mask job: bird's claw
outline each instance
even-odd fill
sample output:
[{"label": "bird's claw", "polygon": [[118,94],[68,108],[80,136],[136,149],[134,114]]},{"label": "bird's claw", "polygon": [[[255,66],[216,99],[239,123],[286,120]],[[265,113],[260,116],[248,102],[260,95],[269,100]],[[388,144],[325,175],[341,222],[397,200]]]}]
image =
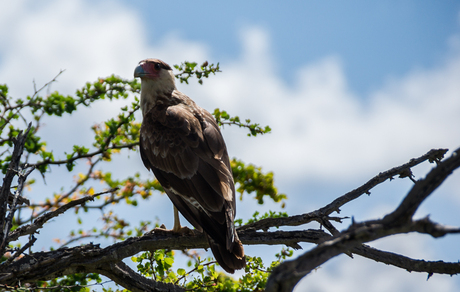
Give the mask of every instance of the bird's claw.
[{"label": "bird's claw", "polygon": [[185,226],[181,226],[183,227],[180,227],[180,229],[176,230],[173,229],[173,232],[183,235],[192,235],[194,234],[194,230],[189,228]]},{"label": "bird's claw", "polygon": [[160,227],[156,227],[148,233],[153,234],[169,234],[174,233],[172,234],[187,235],[194,235],[196,231],[185,226],[180,226],[179,228],[167,229],[166,228],[164,224],[163,223]]}]

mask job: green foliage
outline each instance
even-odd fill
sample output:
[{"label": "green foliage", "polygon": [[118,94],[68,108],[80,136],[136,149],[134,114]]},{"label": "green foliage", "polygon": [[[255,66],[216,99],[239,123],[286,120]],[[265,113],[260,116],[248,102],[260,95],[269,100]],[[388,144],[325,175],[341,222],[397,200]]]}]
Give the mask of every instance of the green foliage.
[{"label": "green foliage", "polygon": [[[0,86],[0,95],[2,107],[0,115],[0,147],[7,146],[12,147],[12,141],[24,127],[17,127],[17,121],[25,121],[25,116],[32,116],[34,124],[26,142],[26,151],[30,154],[41,158],[35,165],[41,173],[45,173],[51,164],[65,164],[68,170],[72,171],[77,159],[94,156],[95,154],[88,155],[87,148],[75,146],[72,152],[66,154],[66,161],[56,161],[53,153],[46,150],[46,144],[38,135],[39,126],[44,115],[61,117],[65,114],[71,114],[82,106],[86,107],[99,100],[107,99],[111,100],[121,98],[126,99],[130,93],[140,93],[140,84],[135,80],[125,80],[113,75],[104,79],[100,79],[93,83],[88,83],[73,96],[64,96],[56,91],[44,97],[39,94],[49,83],[35,92],[32,96],[28,96],[25,101],[19,99],[15,100],[8,95],[8,87],[4,85]],[[103,135],[100,140],[96,139],[95,145],[108,160],[111,154],[110,143],[115,143],[112,148],[120,147],[120,141],[135,143],[138,137],[138,128],[126,125],[134,120],[133,114],[138,108],[138,100],[132,103],[131,109],[120,113],[118,117],[106,123],[107,129],[96,133]],[[11,158],[6,150],[0,153],[0,167],[4,174]],[[6,125],[8,130],[4,134]]]},{"label": "green foliage", "polygon": [[[260,213],[259,211],[255,211],[253,215],[245,224],[253,223],[260,220],[268,218],[277,218],[288,217],[288,214],[285,212],[276,212],[269,210],[271,211],[269,211],[265,213],[260,216],[259,217]],[[238,219],[234,221],[236,225],[239,226],[243,225],[242,223],[242,219]]]},{"label": "green foliage", "polygon": [[61,278],[57,278],[50,281],[38,281],[37,284],[38,287],[46,288],[45,292],[46,291],[57,292],[64,291],[87,292],[92,291],[87,287],[83,287],[88,285],[92,282],[101,283],[102,281],[99,274],[93,273],[76,273],[78,274],[67,275]]},{"label": "green foliage", "polygon": [[269,273],[284,260],[293,255],[293,251],[288,248],[283,248],[280,252],[275,255],[276,260],[265,266],[261,258],[247,256],[247,265],[241,278],[236,280],[222,272],[216,272],[216,263],[207,259],[203,259],[195,254],[186,254],[190,259],[188,263],[189,272],[182,268],[176,269],[173,268],[174,260],[174,251],[158,250],[154,252],[146,252],[131,258],[132,261],[137,264],[138,271],[143,275],[150,278],[163,281],[168,283],[181,284],[189,291],[205,291],[209,292],[220,291],[245,292],[260,291],[264,290]]},{"label": "green foliage", "polygon": [[[139,110],[139,100],[140,84],[135,80],[126,80],[113,75],[86,84],[73,95],[63,95],[58,92],[42,95],[42,90],[48,87],[49,83],[23,99],[15,99],[10,96],[8,85],[0,85],[0,169],[6,174],[9,165],[14,138],[31,122],[32,126],[26,141],[23,165],[35,166],[44,178],[53,174],[54,166],[64,166],[58,171],[66,171],[74,176],[72,187],[63,187],[41,202],[33,202],[28,206],[19,206],[19,214],[13,218],[12,230],[32,222],[39,217],[84,197],[96,195],[93,202],[73,207],[76,222],[83,227],[70,231],[65,241],[61,235],[53,240],[61,247],[80,242],[85,239],[110,238],[117,242],[132,236],[141,236],[147,231],[159,226],[158,222],[143,221],[136,224],[123,218],[112,210],[111,206],[122,204],[134,208],[155,194],[162,194],[164,190],[156,179],[143,178],[139,173],[120,179],[115,179],[111,172],[101,170],[100,165],[112,162],[113,155],[137,150],[141,123],[135,120],[135,115]],[[174,267],[175,251],[167,250],[155,250],[131,257],[140,274],[157,280],[184,286],[187,290],[200,291],[262,291],[271,268],[280,263],[281,257],[266,268],[260,258],[248,257],[248,265],[243,276],[238,281],[216,269],[216,263],[210,259],[201,259],[196,251],[183,251],[184,255],[189,258],[188,267]],[[120,113],[107,121],[94,125],[87,131],[92,131],[94,138],[91,145],[74,145],[62,153],[56,153],[46,148],[48,143],[41,137],[40,131],[44,122],[57,121],[99,101],[109,102],[113,100],[130,98],[131,103],[120,109]],[[233,158],[231,164],[240,199],[246,194],[253,195],[260,205],[268,198],[285,206],[286,195],[278,192],[275,186],[272,172],[263,172],[261,168]],[[79,273],[46,281],[37,282],[37,287],[46,288],[46,291],[91,291],[88,285],[101,283],[100,275]],[[205,63],[200,66],[196,63],[187,62],[173,67],[181,71],[175,77],[187,84],[190,77],[195,76],[200,84],[212,74],[219,72],[219,65]],[[248,119],[242,122],[238,116],[232,117],[226,112],[216,109],[214,115],[220,126],[233,125],[249,129],[249,137],[271,132],[268,126],[262,127]],[[93,211],[101,212],[100,220],[94,223],[93,227],[87,228],[85,213]],[[286,216],[286,213],[270,212],[261,215],[257,212],[249,222],[264,218]],[[88,167],[85,173],[73,173],[78,162]],[[26,182],[25,188],[30,189],[37,183],[34,178]],[[10,243],[10,248],[21,248],[21,243],[14,246]],[[120,291],[104,287],[103,291]],[[8,256],[2,256],[2,262],[8,260]]]},{"label": "green foliage", "polygon": [[[257,257],[246,256],[247,265],[242,276],[237,280],[221,272],[216,272],[216,264],[213,262],[206,262],[198,257],[196,257],[190,261],[190,266],[193,266],[193,269],[182,276],[185,281],[184,285],[188,291],[205,291],[209,292],[214,291],[251,292],[256,291],[264,291],[269,273],[284,260],[293,255],[293,251],[288,248],[283,248],[280,252],[275,255],[276,259],[267,266],[265,266],[261,258]],[[186,276],[191,274],[192,270],[196,275],[187,278]]]},{"label": "green foliage", "polygon": [[268,126],[263,127],[263,128],[257,123],[255,123],[251,124],[251,120],[247,119],[243,122],[241,122],[239,117],[237,116],[232,117],[225,111],[221,111],[220,109],[216,108],[213,113],[214,117],[215,117],[217,122],[220,126],[227,125],[236,125],[241,128],[242,127],[249,129],[250,133],[246,134],[249,136],[256,136],[259,134],[263,134],[270,133],[272,129]]},{"label": "green foliage", "polygon": [[219,66],[219,62],[215,67],[214,64],[210,64],[206,61],[198,69],[194,69],[199,65],[195,62],[187,62],[187,61],[179,65],[174,65],[174,69],[175,68],[181,72],[174,76],[181,81],[179,82],[188,84],[188,80],[191,76],[195,76],[198,80],[199,84],[203,84],[203,78],[208,78],[211,73],[215,75],[216,72],[221,72]]},{"label": "green foliage", "polygon": [[263,173],[261,167],[257,167],[251,164],[246,164],[238,159],[232,159],[231,163],[234,179],[237,184],[237,190],[240,194],[240,200],[245,192],[249,194],[255,193],[255,198],[259,204],[264,204],[264,197],[267,196],[275,202],[281,202],[282,209],[286,206],[284,201],[288,197],[284,194],[280,194],[274,184],[274,176],[273,172]]},{"label": "green foliage", "polygon": [[168,283],[175,283],[178,278],[178,274],[172,270],[172,268],[174,261],[174,252],[160,249],[152,252],[146,252],[139,255],[131,258],[133,262],[137,263],[138,272],[146,277],[150,277],[155,280],[159,280]]}]

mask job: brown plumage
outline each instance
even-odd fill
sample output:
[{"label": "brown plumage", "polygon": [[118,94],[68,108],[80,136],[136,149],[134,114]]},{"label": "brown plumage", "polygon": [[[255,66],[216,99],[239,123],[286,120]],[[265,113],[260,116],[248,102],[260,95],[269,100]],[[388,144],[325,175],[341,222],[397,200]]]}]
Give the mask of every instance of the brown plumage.
[{"label": "brown plumage", "polygon": [[[227,149],[219,128],[213,116],[207,111],[196,105],[194,101],[176,89],[175,84],[175,78],[169,65],[159,59],[147,59],[140,62],[133,75],[141,78],[141,107],[143,118],[140,135],[140,153],[144,165],[153,172],[174,205],[193,226],[206,234],[212,251],[217,261],[227,272],[231,273],[245,266],[244,250],[234,227],[234,219],[236,210],[235,199],[235,189]],[[174,231],[180,231],[180,224],[176,221]]]}]

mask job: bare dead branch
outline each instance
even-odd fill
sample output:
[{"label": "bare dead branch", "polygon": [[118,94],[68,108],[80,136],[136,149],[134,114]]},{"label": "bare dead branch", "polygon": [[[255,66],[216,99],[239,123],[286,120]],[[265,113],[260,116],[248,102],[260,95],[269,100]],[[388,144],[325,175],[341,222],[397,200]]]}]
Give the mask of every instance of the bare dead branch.
[{"label": "bare dead branch", "polygon": [[[18,170],[18,184],[17,189],[14,195],[12,204],[10,206],[10,210],[6,218],[4,230],[7,232],[10,230],[13,224],[13,218],[15,213],[17,209],[18,198],[22,197],[21,196],[24,185],[28,176],[35,168],[36,167],[32,167],[25,170],[21,171]],[[9,233],[7,233],[3,241],[2,246],[6,246],[9,241]]]},{"label": "bare dead branch", "polygon": [[[31,123],[29,123],[28,127],[23,135],[21,131],[13,141],[14,143],[14,148],[10,164],[9,165],[8,170],[3,179],[3,184],[1,188],[0,197],[0,242],[1,240],[0,249],[0,255],[4,254],[10,227],[8,220],[6,216],[8,201],[8,197],[10,193],[11,184],[14,177],[18,174],[20,165],[20,161],[24,148],[25,143],[27,139],[28,134],[31,128]],[[15,206],[11,207],[15,209]]]},{"label": "bare dead branch", "polygon": [[80,205],[84,205],[88,201],[92,201],[98,196],[116,191],[116,189],[113,189],[106,191],[95,194],[91,196],[84,197],[70,202],[64,205],[53,211],[46,213],[34,220],[32,224],[25,225],[18,228],[9,235],[11,241],[17,240],[21,236],[32,234],[36,233],[38,229],[42,228],[44,224],[53,218],[58,216],[73,207]]},{"label": "bare dead branch", "polygon": [[[0,265],[0,283],[13,284],[19,281],[24,283],[31,282],[41,279],[52,279],[59,276],[81,272],[94,272],[103,273],[100,271],[104,266],[117,264],[124,259],[140,252],[161,249],[174,249],[179,250],[197,248],[208,248],[209,246],[204,235],[196,231],[192,232],[188,235],[177,234],[170,231],[162,231],[145,235],[141,237],[132,237],[104,248],[91,244],[69,248],[62,248],[52,251],[35,253],[31,256],[26,256],[15,261],[9,265]],[[320,230],[293,231],[259,232],[249,230],[238,234],[244,244],[281,244],[294,245],[300,242],[317,243],[331,236]]]},{"label": "bare dead branch", "polygon": [[[390,260],[383,260],[379,257],[384,253],[360,244],[364,242],[369,242],[390,235],[413,232],[418,232],[421,224],[417,221],[401,226],[390,228],[386,225],[382,223],[383,220],[364,222],[357,225],[353,225],[347,230],[329,240],[322,243],[294,260],[284,262],[274,269],[267,282],[266,292],[279,291],[292,291],[295,286],[302,278],[313,270],[339,254],[344,253],[350,250],[366,257],[386,263],[407,269],[405,270],[432,273],[440,273],[452,275],[460,273],[460,263],[426,262],[424,266],[418,265],[420,261],[414,260],[406,260],[408,258],[393,254]],[[444,229],[445,234],[452,233],[458,233],[460,228]]]},{"label": "bare dead branch", "polygon": [[107,150],[118,149],[124,149],[126,148],[131,149],[139,145],[139,142],[134,142],[136,143],[132,143],[120,145],[114,145],[85,154],[79,154],[69,159],[51,161],[53,160],[47,160],[41,161],[30,165],[36,167],[47,164],[48,165],[61,165],[73,162],[74,161],[84,158],[90,158],[95,156],[101,154],[105,153]]},{"label": "bare dead branch", "polygon": [[30,205],[30,201],[28,199],[21,196],[14,196],[16,195],[10,192],[11,193],[8,196],[8,205],[12,206],[15,199],[16,199],[16,205],[19,206],[24,205],[28,206]]},{"label": "bare dead branch", "polygon": [[[365,242],[370,241],[390,235],[402,233],[417,232],[427,233],[435,237],[439,237],[449,233],[458,233],[460,228],[449,228],[441,226],[432,222],[427,218],[420,220],[412,221],[412,217],[418,207],[456,168],[460,167],[460,149],[457,149],[449,158],[441,162],[433,169],[429,172],[425,179],[417,181],[411,190],[406,196],[401,204],[397,207],[395,211],[387,215],[382,220],[373,220],[353,225],[333,238],[322,243],[316,247],[294,260],[284,262],[275,269],[270,276],[267,283],[267,292],[274,291],[292,291],[298,281],[317,267],[334,257],[342,253],[349,251]],[[456,275],[460,270],[451,273]]]},{"label": "bare dead branch", "polygon": [[[196,231],[184,236],[168,231],[161,231],[138,237],[129,238],[122,242],[116,243],[103,249],[96,245],[91,244],[69,248],[62,248],[55,251],[33,253],[33,257],[28,256],[17,260],[8,266],[0,266],[0,283],[13,284],[19,281],[24,283],[40,279],[51,279],[61,275],[83,272],[88,273],[92,272],[104,274],[123,286],[136,291],[143,288],[138,286],[129,288],[125,285],[131,284],[123,282],[128,280],[121,280],[117,277],[112,277],[119,268],[126,270],[118,264],[125,258],[130,257],[140,252],[161,249],[176,249],[207,248],[208,244],[204,236]],[[351,238],[355,237],[361,240],[370,234],[370,239],[375,238],[374,233],[387,235],[391,232],[396,233],[416,231],[420,228],[416,222],[409,227],[402,229],[387,231],[381,225],[363,226],[358,228],[354,232],[355,227],[350,227],[350,232],[343,235],[338,239],[320,230],[292,231],[258,232],[247,230],[240,233],[240,238],[244,244],[281,244],[294,246],[299,242],[322,243],[318,247],[322,246],[326,251],[337,244],[336,255],[350,249],[351,244],[346,242]],[[444,268],[442,264],[431,264],[427,263],[425,267],[431,270],[426,270],[413,268],[414,271],[430,272],[435,265],[435,272],[442,271],[452,274],[460,272],[460,264],[445,263]],[[357,248],[352,251],[363,256],[378,260],[376,253],[364,248]],[[397,265],[398,257],[394,256],[390,264],[400,267],[402,265]],[[345,241],[341,246],[340,240]],[[458,232],[458,230],[449,230],[453,232]],[[410,268],[406,264],[404,268]],[[124,274],[129,275],[130,271]],[[355,236],[351,235],[353,231]]]},{"label": "bare dead branch", "polygon": [[16,258],[22,254],[29,248],[34,244],[37,239],[33,236],[32,236],[31,240],[28,242],[18,250],[14,252],[14,254],[9,258],[8,258],[6,262],[2,263],[2,265],[7,265],[11,263]]},{"label": "bare dead branch", "polygon": [[386,222],[392,222],[392,224],[402,224],[407,221],[410,220],[422,202],[457,168],[460,167],[460,148],[453,152],[452,156],[439,163],[433,170],[431,170],[425,178],[418,181],[395,211],[387,215],[382,219]]},{"label": "bare dead branch", "polygon": [[460,273],[460,263],[458,262],[453,263],[441,261],[428,261],[424,260],[414,259],[398,254],[379,250],[364,244],[360,246],[353,248],[352,252],[359,255],[388,265],[392,265],[406,270],[410,272],[425,272],[429,274],[447,274],[452,275]]},{"label": "bare dead branch", "polygon": [[[291,291],[298,281],[312,270],[328,260],[342,253],[353,253],[411,271],[434,273],[455,274],[460,273],[460,263],[431,262],[413,259],[368,247],[362,243],[394,234],[413,232],[428,234],[434,237],[439,237],[460,232],[460,228],[443,226],[432,221],[427,217],[413,222],[412,217],[420,204],[460,165],[459,149],[448,159],[440,161],[447,149],[430,150],[430,152],[405,164],[379,174],[360,187],[340,197],[321,209],[301,215],[282,218],[269,218],[238,228],[239,237],[244,244],[286,245],[298,249],[300,241],[319,245],[292,261],[286,261],[273,271],[267,284],[267,291]],[[39,252],[19,257],[35,240],[31,241],[0,265],[0,284],[12,285],[50,279],[76,273],[97,273],[105,275],[124,287],[134,291],[185,291],[180,286],[158,282],[139,275],[121,261],[140,252],[161,249],[175,249],[208,248],[208,242],[202,234],[195,232],[186,235],[157,231],[140,237],[132,237],[104,248],[91,244],[45,252]],[[411,167],[427,160],[437,162],[437,166],[423,180],[415,181],[415,185],[395,211],[381,219],[352,224],[347,230],[340,232],[330,223],[331,220],[339,222],[344,218],[328,216],[335,211],[340,213],[340,207],[366,193],[375,186],[397,175],[412,178]],[[55,210],[41,215],[32,223],[9,232],[10,221],[26,176],[19,171],[20,154],[16,147],[24,138],[30,129],[30,124],[25,136],[19,135],[16,140],[11,165],[9,179],[5,176],[0,195],[0,201],[4,206],[2,220],[3,241],[2,248],[9,242],[25,235],[33,234],[51,219],[78,205],[82,205],[98,196],[116,190],[111,190],[69,202]],[[320,230],[288,231],[266,232],[271,226],[298,226],[312,221],[319,221],[332,235]],[[12,179],[19,174],[18,189],[12,200],[12,207],[9,216],[5,217]],[[264,232],[257,232],[261,228]]]},{"label": "bare dead branch", "polygon": [[100,267],[100,269],[93,271],[104,275],[113,280],[118,284],[132,291],[141,292],[150,291],[157,292],[182,292],[186,290],[183,287],[169,283],[165,283],[157,281],[152,280],[144,277],[140,275],[134,271],[128,266],[122,262],[117,263],[104,266]]},{"label": "bare dead branch", "polygon": [[290,226],[296,226],[305,224],[314,221],[316,221],[324,225],[326,221],[332,220],[340,222],[340,218],[332,218],[327,216],[335,211],[340,213],[340,207],[364,194],[370,194],[370,190],[377,185],[398,175],[405,177],[412,175],[411,168],[427,160],[431,162],[434,161],[438,162],[448,150],[446,149],[434,149],[429,151],[425,154],[417,158],[412,159],[408,162],[402,165],[380,173],[358,188],[349,192],[323,207],[315,211],[295,216],[276,218],[270,218],[245,225],[239,228],[241,231],[246,229],[267,230],[271,227]]},{"label": "bare dead branch", "polygon": [[413,225],[414,230],[420,233],[423,233],[428,234],[435,238],[442,237],[448,234],[453,234],[460,233],[460,229],[459,227],[455,227],[445,226],[434,222],[430,220],[428,216],[424,218],[413,222],[414,226]]},{"label": "bare dead branch", "polygon": [[[53,279],[57,274],[62,275],[80,272],[92,272],[104,274],[126,288],[136,291],[147,291],[141,286],[131,287],[128,278],[111,277],[120,273],[119,269],[126,270],[118,264],[123,259],[144,251],[149,251],[159,249],[167,249],[204,248],[208,247],[206,239],[200,234],[196,232],[190,236],[178,235],[168,231],[146,235],[136,238],[130,238],[123,242],[117,243],[103,249],[91,244],[77,247],[60,249],[55,251],[35,253],[32,257],[28,256],[15,262],[7,267],[0,266],[0,282],[10,284],[20,280],[24,283],[38,279]],[[308,242],[317,243],[332,237],[319,230],[309,230],[307,231],[290,231],[264,232],[246,231],[240,233],[240,237],[244,244],[285,244],[289,245],[293,242]],[[415,260],[406,264],[397,264],[405,259],[395,254],[390,261],[384,261],[377,256],[383,254],[380,251],[361,248],[356,248],[352,250],[360,255],[410,270],[424,272],[447,273],[452,274],[460,272],[460,264],[452,263],[426,262],[425,266],[421,268]],[[412,232],[419,229],[415,223],[412,227]],[[327,240],[324,244],[328,247],[331,240]],[[346,250],[349,245],[344,245],[341,250]],[[151,283],[151,279],[146,281],[138,283]],[[130,275],[130,272],[123,272],[123,275]],[[362,234],[369,231],[358,231]],[[400,230],[406,232],[411,230]]]}]

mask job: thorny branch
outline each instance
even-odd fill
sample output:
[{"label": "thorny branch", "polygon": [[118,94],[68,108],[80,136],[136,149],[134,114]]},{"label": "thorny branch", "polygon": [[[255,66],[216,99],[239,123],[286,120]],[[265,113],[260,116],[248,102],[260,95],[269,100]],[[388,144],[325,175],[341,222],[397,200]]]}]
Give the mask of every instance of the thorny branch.
[{"label": "thorny branch", "polygon": [[[2,98],[2,102],[4,102],[6,106],[3,107],[3,111],[0,115],[0,119],[4,120],[4,122],[0,127],[0,133],[3,128],[9,124],[11,120],[15,115],[20,114],[21,109],[31,106],[35,102],[35,98],[37,97],[40,92],[47,88],[53,83],[57,81],[57,78],[66,70],[61,70],[52,80],[48,82],[38,89],[37,90],[36,86],[34,82],[34,93],[29,101],[30,102],[15,105],[11,105],[9,101],[6,97],[1,96]],[[15,110],[14,114],[10,115],[6,118],[5,115],[8,111],[12,111]],[[26,119],[21,115],[22,119],[26,122]]]},{"label": "thorny branch", "polygon": [[[404,256],[372,248],[362,243],[393,234],[413,232],[425,233],[435,237],[451,234],[460,233],[460,228],[446,227],[433,222],[428,218],[412,221],[412,216],[417,208],[460,164],[460,157],[457,150],[450,158],[440,161],[446,150],[440,149],[431,151],[426,154],[403,165],[381,173],[359,188],[340,197],[321,209],[310,213],[284,218],[269,218],[241,227],[238,232],[241,240],[245,245],[278,244],[299,248],[298,242],[307,242],[319,245],[293,261],[286,261],[272,273],[267,286],[267,291],[290,291],[301,278],[326,261],[341,253],[350,252],[358,254],[364,257],[412,271],[447,274],[460,274],[460,263],[433,262],[408,258]],[[144,278],[133,271],[121,261],[125,258],[143,251],[150,251],[158,249],[176,249],[207,248],[208,244],[203,235],[197,232],[188,235],[157,231],[140,237],[133,237],[104,248],[91,244],[69,248],[62,248],[54,251],[33,253],[33,257],[27,255],[22,258],[15,258],[0,266],[0,283],[11,285],[21,282],[32,282],[38,279],[52,279],[59,275],[71,274],[76,272],[97,273],[105,275],[124,287],[136,291],[183,291],[181,287]],[[320,230],[257,232],[257,228],[265,230],[273,226],[292,226],[304,224],[314,220],[329,223],[329,220],[341,220],[328,215],[334,211],[338,211],[339,207],[367,192],[373,187],[393,176],[410,173],[410,168],[426,160],[436,161],[438,165],[424,179],[417,182],[397,209],[380,220],[373,220],[354,224],[341,233],[333,228],[332,235]],[[32,223],[9,234],[11,240],[35,232],[47,221],[74,206],[85,203],[101,193],[68,203],[53,212],[44,214]]]},{"label": "thorny branch", "polygon": [[[451,263],[413,259],[393,253],[372,248],[363,243],[393,234],[415,232],[426,234],[436,237],[460,233],[460,228],[444,226],[431,221],[428,217],[418,220],[412,220],[413,215],[421,203],[460,165],[458,150],[448,159],[441,161],[447,149],[436,149],[427,153],[402,165],[380,173],[360,187],[338,198],[324,207],[312,212],[295,216],[265,219],[240,227],[237,232],[245,245],[284,245],[299,249],[301,241],[318,245],[293,261],[286,261],[273,271],[267,286],[267,291],[291,291],[298,281],[312,270],[340,253],[355,254],[411,271],[454,275],[460,272],[460,263]],[[52,211],[45,210],[36,216],[34,221],[11,231],[13,216],[19,204],[28,203],[21,195],[28,174],[37,166],[55,164],[66,164],[82,158],[104,154],[106,150],[136,147],[138,143],[112,143],[116,133],[109,134],[96,152],[75,155],[69,159],[56,161],[46,158],[34,164],[20,165],[21,157],[27,137],[32,128],[30,123],[25,134],[20,133],[14,141],[14,146],[11,162],[4,178],[0,191],[0,243],[1,255],[5,255],[5,251],[10,252],[9,258],[0,265],[0,288],[45,279],[50,279],[80,272],[103,274],[124,287],[134,291],[183,291],[182,287],[148,279],[138,274],[121,261],[142,251],[150,251],[158,249],[178,249],[207,248],[208,244],[203,235],[196,232],[186,235],[180,235],[169,232],[159,232],[147,234],[141,237],[132,237],[104,248],[91,244],[69,248],[62,248],[53,251],[25,254],[26,250],[35,243],[34,235],[50,220],[72,208],[82,205],[98,196],[108,192],[114,193],[115,189],[71,201]],[[329,221],[341,222],[343,218],[330,216],[334,212],[339,213],[342,206],[349,202],[369,193],[372,188],[396,176],[410,178],[415,184],[397,209],[380,220],[373,220],[353,224],[346,230],[340,233]],[[319,230],[285,231],[267,232],[270,227],[303,225],[316,220],[330,232]],[[430,172],[424,180],[414,181],[411,168],[427,160],[437,163],[437,167]],[[4,125],[11,121],[3,116],[6,108],[20,115],[20,109],[34,104],[37,95],[48,83],[34,93],[28,103],[12,106],[7,99],[3,100],[5,106],[0,118],[6,121]],[[21,249],[7,249],[9,243],[27,235],[31,238]],[[63,203],[84,181],[82,181],[58,201]],[[17,177],[18,185],[15,192],[11,194],[11,183]],[[90,158],[89,175],[100,159],[92,162]],[[116,126],[120,127],[129,120],[120,120]],[[135,107],[127,113],[130,117],[139,107]],[[31,132],[38,131],[36,126]],[[102,205],[93,207],[102,209]]]},{"label": "thorny branch", "polygon": [[[94,161],[88,159],[90,165],[86,174],[83,179],[79,179],[75,184],[69,191],[58,198],[54,204],[45,205],[41,204],[27,204],[27,207],[35,208],[36,207],[40,207],[43,209],[37,213],[34,217],[28,220],[21,221],[18,218],[18,225],[22,225],[37,218],[46,213],[50,209],[46,207],[58,206],[67,199],[75,192],[77,191],[79,187],[83,186],[86,181],[89,180],[90,176],[93,173],[94,167],[103,159],[99,158]],[[113,191],[111,190],[99,194],[111,193]],[[71,207],[80,205],[78,204],[74,204]],[[61,207],[65,205],[59,206]],[[21,206],[24,207],[26,206]]]},{"label": "thorny branch", "polygon": [[364,194],[370,194],[371,189],[387,180],[399,175],[401,177],[411,177],[412,175],[411,168],[426,161],[431,161],[439,162],[448,150],[446,149],[434,149],[419,157],[412,159],[407,163],[380,173],[358,188],[351,191],[336,199],[327,205],[315,211],[295,216],[276,218],[271,218],[244,225],[237,230],[255,229],[258,230],[267,230],[271,227],[288,226],[296,226],[305,224],[314,221],[324,224],[331,220],[341,222],[341,218],[328,216],[335,211],[340,213],[340,207]]},{"label": "thorny branch", "polygon": [[[17,261],[7,267],[0,266],[0,283],[6,283],[11,285],[20,281],[25,282],[40,279],[53,279],[58,273],[70,274],[78,272],[94,272],[106,275],[115,274],[111,269],[117,271],[122,268],[118,265],[123,259],[134,255],[142,251],[161,249],[176,249],[207,248],[208,244],[204,236],[197,232],[187,235],[181,235],[166,231],[162,232],[147,234],[141,237],[133,237],[102,249],[97,245],[90,244],[71,248],[62,248],[55,251],[33,253],[33,257],[26,257]],[[320,230],[257,232],[248,230],[240,233],[240,238],[244,244],[287,244],[293,242],[328,243],[331,236]],[[460,264],[451,264],[449,268],[439,272],[452,274],[460,272]],[[111,278],[117,283],[124,286],[126,279]],[[369,251],[361,249],[360,254],[366,255]],[[132,273],[126,266],[124,270],[128,274]],[[138,286],[138,290],[145,289]]]},{"label": "thorny branch", "polygon": [[[18,170],[18,184],[10,209],[8,216],[6,218],[6,225],[4,228],[6,234],[11,228],[13,224],[13,217],[17,209],[18,198],[20,197],[25,183],[28,176],[35,168],[31,167],[23,171]],[[7,233],[2,243],[1,248],[5,247],[7,242],[14,240],[9,238],[11,234]]]},{"label": "thorny branch", "polygon": [[104,194],[114,192],[118,189],[112,189],[107,191],[106,191],[95,194],[91,196],[84,197],[70,202],[66,204],[51,212],[46,213],[42,215],[35,219],[33,223],[22,226],[11,232],[10,237],[11,241],[17,240],[18,238],[22,236],[36,233],[38,229],[42,228],[45,223],[49,221],[49,220],[62,214],[66,211],[76,206],[83,205],[88,201],[93,201],[97,197]]},{"label": "thorny branch", "polygon": [[16,139],[13,140],[14,144],[14,148],[11,161],[7,172],[3,179],[3,183],[1,188],[0,197],[0,254],[3,255],[6,247],[8,243],[9,231],[11,227],[12,214],[11,212],[15,213],[14,212],[16,208],[17,199],[20,195],[21,189],[18,188],[18,190],[13,199],[13,203],[10,210],[10,215],[6,216],[7,209],[8,203],[8,198],[10,194],[10,190],[12,182],[15,176],[17,176],[20,171],[20,160],[23,152],[26,139],[31,127],[30,123],[24,135],[20,132]]},{"label": "thorny branch", "polygon": [[[437,167],[431,170],[425,178],[417,181],[411,190],[406,196],[400,205],[391,213],[379,220],[373,220],[360,223],[354,223],[346,230],[326,241],[321,243],[316,247],[294,260],[284,262],[275,269],[270,276],[267,283],[267,292],[276,291],[292,291],[298,281],[317,267],[332,258],[340,254],[356,248],[359,250],[361,244],[390,235],[402,233],[416,232],[429,234],[434,237],[440,237],[447,234],[460,233],[460,227],[449,228],[433,222],[427,218],[413,221],[412,217],[419,206],[452,172],[460,166],[460,147],[449,158],[437,163]],[[429,275],[436,272],[446,272],[451,275],[456,274],[460,272],[460,263],[446,263],[442,269],[433,270],[434,265],[425,266]],[[410,266],[405,269],[412,270],[418,270]],[[449,271],[447,267],[455,267]]]},{"label": "thorny branch", "polygon": [[[77,160],[84,158],[91,158],[96,156],[100,154],[104,154],[107,151],[113,149],[122,149],[126,148],[131,149],[139,144],[138,142],[130,143],[123,145],[114,145],[116,144],[110,146],[110,144],[115,137],[117,133],[113,133],[106,138],[101,148],[93,152],[84,154],[78,154],[70,159],[52,161],[48,159],[48,160],[41,161],[30,165],[37,167],[45,164],[50,165],[59,165],[71,163]],[[133,116],[136,111],[141,107],[138,105],[133,109],[128,112],[128,117]],[[118,128],[125,124],[128,123],[128,118],[122,121],[118,121],[117,129]]]}]

